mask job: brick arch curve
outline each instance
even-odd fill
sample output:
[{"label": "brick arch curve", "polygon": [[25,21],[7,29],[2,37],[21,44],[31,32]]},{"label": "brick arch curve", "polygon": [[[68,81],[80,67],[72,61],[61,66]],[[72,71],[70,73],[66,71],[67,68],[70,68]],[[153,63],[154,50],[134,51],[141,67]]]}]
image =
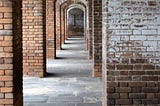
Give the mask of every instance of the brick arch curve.
[{"label": "brick arch curve", "polygon": [[87,13],[88,9],[86,4],[83,2],[79,2],[81,1],[74,3],[73,3],[69,5],[66,9],[67,11],[67,15],[68,13],[71,9],[77,8],[83,11],[84,13],[84,35],[86,43],[86,51],[87,49],[87,44],[88,46],[87,37],[87,30],[86,30],[88,26],[88,25],[87,21],[88,23]]},{"label": "brick arch curve", "polygon": [[80,9],[85,12],[86,7],[80,4],[70,4],[67,8],[67,12],[74,8],[76,8]]}]

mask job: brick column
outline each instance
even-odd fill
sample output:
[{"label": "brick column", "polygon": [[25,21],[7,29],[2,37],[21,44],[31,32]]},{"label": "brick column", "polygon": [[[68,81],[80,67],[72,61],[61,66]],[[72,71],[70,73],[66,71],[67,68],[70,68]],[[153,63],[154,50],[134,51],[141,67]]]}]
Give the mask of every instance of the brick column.
[{"label": "brick column", "polygon": [[62,4],[61,5],[61,37],[62,35],[61,40],[62,44],[66,43],[65,42],[65,25],[66,23],[65,18],[66,12],[65,14],[65,9],[67,6],[67,2],[66,2]]},{"label": "brick column", "polygon": [[108,0],[103,0],[103,42],[103,66],[105,89],[105,102],[107,101],[109,103],[104,103],[104,106],[113,106],[117,105],[124,106],[124,105],[131,106],[136,105],[134,106],[139,106],[143,105],[148,106],[158,106],[160,103],[160,92],[159,94],[160,86],[160,54],[160,48],[159,44],[160,40],[160,26],[159,28],[160,20],[160,15],[159,17],[160,11],[160,6],[159,1],[155,0],[149,1],[151,0],[136,0],[124,1],[116,0],[112,1]]},{"label": "brick column", "polygon": [[67,17],[68,13],[67,15],[67,9],[69,8],[66,8],[65,11],[65,40],[67,40],[68,36],[68,28],[67,21],[68,21]]},{"label": "brick column", "polygon": [[60,16],[61,18],[60,10],[61,12],[60,8],[60,4],[59,1],[56,1],[56,32],[55,30],[56,36],[56,49],[59,50],[61,49],[61,23]]},{"label": "brick column", "polygon": [[47,55],[47,59],[55,59],[56,55],[56,48],[55,46],[56,40],[54,36],[54,30],[55,32],[54,27],[54,23],[55,25],[54,20],[55,16],[54,15],[54,0],[46,0],[46,44],[47,48],[46,46],[47,52],[46,50]]},{"label": "brick column", "polygon": [[25,76],[29,76],[44,77],[46,72],[45,73],[46,69],[45,66],[46,66],[45,45],[45,20],[45,5],[43,0],[23,0],[23,64],[23,71]]},{"label": "brick column", "polygon": [[61,17],[60,22],[61,20],[61,26],[60,24],[61,28],[61,43],[64,44],[64,26],[63,28],[64,24],[63,16],[64,12],[63,14],[63,7],[61,3],[60,9],[61,11],[60,10]]},{"label": "brick column", "polygon": [[93,21],[92,25],[93,24],[92,28],[93,42],[93,59],[94,63],[93,76],[96,77],[101,77],[102,75],[102,17],[101,19],[102,15],[102,0],[93,0],[92,5],[93,7],[93,11],[92,9],[93,13],[92,12],[93,16],[93,20],[92,23]]},{"label": "brick column", "polygon": [[93,40],[92,29],[92,20],[93,22],[92,17],[92,0],[89,0],[88,3],[88,13],[89,11],[88,16],[89,14],[88,18],[88,22],[89,26],[88,33],[89,34],[88,37],[89,35],[88,39],[89,37],[88,41],[89,39],[88,43],[89,57],[89,59],[92,59],[93,57],[93,52],[92,54],[93,50],[93,46],[92,43],[93,45],[92,38]]},{"label": "brick column", "polygon": [[[13,41],[13,71],[14,69],[13,74],[13,90],[14,96],[13,94],[14,102],[13,100],[14,106],[23,106],[23,97],[22,88],[23,90],[22,85],[23,87],[22,83],[22,79],[23,75],[22,76],[23,70],[23,66],[22,61],[23,61],[22,57],[23,59],[22,50],[22,9],[21,11],[22,7],[22,0],[13,0],[13,6],[12,4],[13,12]],[[8,98],[13,97],[9,94],[6,94],[6,98],[7,96]],[[8,74],[9,76],[9,73]],[[11,73],[10,74],[11,76]]]},{"label": "brick column", "polygon": [[0,106],[22,106],[23,102],[22,91],[22,27],[21,20],[22,16],[21,7],[21,1],[19,0],[8,1],[0,0]]}]

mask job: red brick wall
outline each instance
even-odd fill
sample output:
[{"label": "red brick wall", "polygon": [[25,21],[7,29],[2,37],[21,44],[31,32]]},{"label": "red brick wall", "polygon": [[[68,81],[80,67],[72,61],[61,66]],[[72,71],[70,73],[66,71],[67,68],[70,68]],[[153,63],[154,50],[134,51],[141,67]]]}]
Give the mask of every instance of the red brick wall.
[{"label": "red brick wall", "polygon": [[45,76],[45,61],[46,63],[45,57],[46,59],[45,52],[45,22],[44,24],[45,16],[45,5],[43,0],[23,0],[23,64],[23,69],[24,75],[29,76],[34,76],[41,77]]},{"label": "red brick wall", "polygon": [[101,19],[102,15],[102,0],[93,0],[93,19],[92,23],[93,21],[92,26],[93,24],[92,29],[93,43],[92,47],[93,45],[93,59],[94,63],[93,76],[96,77],[101,77],[102,75],[102,17]]},{"label": "red brick wall", "polygon": [[46,44],[47,48],[46,46],[47,52],[46,50],[47,55],[47,59],[54,59],[56,55],[56,50],[55,52],[56,48],[55,45],[56,41],[54,35],[54,23],[55,25],[54,21],[54,17],[55,19],[54,14],[54,0],[46,0]]},{"label": "red brick wall", "polygon": [[159,44],[160,40],[160,31],[159,33],[160,27],[159,28],[160,20],[160,11],[159,13],[160,7],[160,2],[156,0],[138,0],[130,1],[126,0],[122,1],[118,0],[111,1],[107,0],[103,0],[103,60],[103,71],[104,77],[105,91],[104,106],[116,106],[114,105],[123,106],[134,106],[132,105],[138,106],[142,105],[149,106],[158,106],[160,103],[160,92],[159,94],[160,86],[160,60],[159,56],[160,52]]},{"label": "red brick wall", "polygon": [[[8,1],[0,0],[0,106],[22,106],[23,99],[22,94],[22,33],[21,28],[22,30],[21,23],[21,2],[20,0]],[[13,8],[12,10],[12,6],[13,4]],[[16,3],[16,7],[15,5]],[[14,49],[14,53],[13,51]]]}]

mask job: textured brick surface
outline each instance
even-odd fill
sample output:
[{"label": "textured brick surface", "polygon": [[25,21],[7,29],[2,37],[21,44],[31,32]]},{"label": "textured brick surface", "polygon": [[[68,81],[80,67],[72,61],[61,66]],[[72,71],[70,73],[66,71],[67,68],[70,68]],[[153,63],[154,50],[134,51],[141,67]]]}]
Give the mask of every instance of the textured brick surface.
[{"label": "textured brick surface", "polygon": [[[23,101],[22,94],[22,31],[21,20],[22,16],[21,9],[21,1],[19,0],[10,1],[6,0],[0,0],[0,106],[21,106]],[[15,5],[16,3],[16,7]]]},{"label": "textured brick surface", "polygon": [[[103,0],[103,48],[103,71],[105,83],[105,87],[106,91],[105,90],[104,106],[113,105],[137,105],[135,106],[141,105],[156,106],[160,103],[159,98],[155,95],[159,94],[159,75],[157,72],[160,68],[160,60],[159,55],[160,51],[159,48],[160,36],[158,32],[159,30],[159,22],[160,24],[159,17],[159,1],[153,0],[152,1],[148,0]],[[108,95],[116,95],[116,94],[121,96],[112,96],[112,98]]]},{"label": "textured brick surface", "polygon": [[61,43],[64,44],[65,43],[66,35],[66,20],[67,14],[66,13],[66,9],[68,5],[67,2],[63,2],[65,3],[61,4]]},{"label": "textured brick surface", "polygon": [[46,0],[46,49],[47,49],[46,51],[47,55],[47,59],[54,59],[56,55],[56,49],[55,51],[56,47],[55,46],[56,40],[54,36],[55,31],[54,26],[55,22],[54,24],[54,17],[55,19],[54,14],[54,0]]},{"label": "textured brick surface", "polygon": [[60,4],[59,1],[56,1],[55,5],[56,7],[56,16],[55,14],[56,20],[56,27],[55,31],[56,41],[56,49],[59,50],[61,49],[61,29],[60,31],[61,27],[61,20],[60,22],[61,17],[60,10],[61,12],[60,8]]},{"label": "textured brick surface", "polygon": [[94,63],[93,74],[94,77],[98,77],[102,76],[102,7],[101,9],[102,5],[102,0],[93,0],[93,8],[92,12],[93,16],[92,26],[93,24],[92,28],[93,26],[92,32],[93,30],[92,35],[93,33],[92,37],[93,35],[93,59]]},{"label": "textured brick surface", "polygon": [[92,13],[92,4],[93,0],[88,0],[88,10],[89,14],[88,12],[89,17],[88,15],[89,20],[88,18],[89,24],[88,22],[89,26],[88,31],[88,37],[89,35],[88,40],[88,45],[89,55],[89,59],[92,59],[93,57],[93,45],[92,47],[93,42],[92,38],[93,36],[92,29],[93,31],[92,26],[92,22],[93,18]]},{"label": "textured brick surface", "polygon": [[[1,3],[0,10],[0,26],[1,24],[0,31],[0,105],[2,106],[9,105],[13,105],[13,98],[6,98],[5,94],[6,95],[10,93],[12,93],[13,85],[9,86],[6,86],[5,83],[8,82],[12,83],[13,84],[13,53],[12,48],[13,50],[13,41],[12,43],[13,37],[13,33],[12,28],[5,28],[6,25],[12,27],[12,2],[8,1],[6,1],[0,0],[0,5]],[[8,71],[12,72],[12,74],[4,74]],[[8,17],[4,17],[5,15],[3,14],[7,14],[10,16]],[[11,5],[9,6],[5,6],[7,7],[3,6],[7,4]],[[7,62],[7,60],[10,60],[10,62]]]},{"label": "textured brick surface", "polygon": [[44,27],[45,25],[43,15],[44,17],[45,12],[44,10],[45,8],[43,0],[24,0],[23,3],[23,69],[24,75],[29,76],[36,76],[41,77],[45,76],[45,61],[46,63],[45,56],[45,27]]}]

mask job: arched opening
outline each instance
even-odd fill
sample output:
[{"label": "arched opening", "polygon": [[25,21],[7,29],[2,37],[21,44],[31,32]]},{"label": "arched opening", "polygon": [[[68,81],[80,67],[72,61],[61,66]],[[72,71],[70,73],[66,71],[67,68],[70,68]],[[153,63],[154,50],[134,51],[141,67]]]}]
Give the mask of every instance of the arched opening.
[{"label": "arched opening", "polygon": [[84,18],[85,14],[84,16],[84,11],[80,10],[82,9],[76,8],[72,8],[74,9],[69,9],[67,13],[67,19],[68,31],[68,35],[71,36],[76,36],[74,35],[79,36],[83,36],[84,34]]},{"label": "arched opening", "polygon": [[[86,49],[87,17],[87,5],[85,6],[81,4],[77,4],[73,3],[67,5],[66,7],[58,1],[47,0],[46,5],[46,42],[47,66],[47,78],[24,78],[24,104],[29,105],[51,105],[55,106],[57,105],[64,106],[68,106],[77,105],[75,106],[84,105],[90,105],[101,106],[102,96],[102,84],[100,78],[92,78],[92,67],[93,65],[91,60],[88,60],[88,52]],[[64,9],[64,19],[62,12]],[[73,26],[70,31],[70,25]],[[65,37],[65,43],[62,42]],[[73,33],[67,33],[71,31]],[[54,56],[53,53],[57,53]],[[64,38],[61,36],[65,36]],[[42,3],[37,3],[40,4]]]},{"label": "arched opening", "polygon": [[[61,38],[64,38],[61,36],[65,36],[65,43],[61,42],[61,48],[59,51],[57,48],[56,53],[56,59],[52,60],[53,59],[48,59],[47,64],[47,70],[49,77],[82,77],[80,76],[87,77],[91,77],[92,70],[92,66],[91,61],[88,60],[88,52],[86,49],[85,33],[86,21],[86,16],[85,7],[78,4],[72,4],[65,7],[65,8],[61,8],[61,12],[63,9],[65,10],[64,13],[66,18],[65,20],[67,21],[64,21],[62,17],[63,16],[61,13],[61,18],[60,28]],[[63,27],[63,22],[65,22],[65,28],[61,28]],[[65,29],[65,34],[62,34],[64,30]],[[55,17],[59,17],[59,15],[58,15]],[[83,68],[87,66],[87,70],[86,68]],[[56,32],[58,30],[57,28]]]}]

